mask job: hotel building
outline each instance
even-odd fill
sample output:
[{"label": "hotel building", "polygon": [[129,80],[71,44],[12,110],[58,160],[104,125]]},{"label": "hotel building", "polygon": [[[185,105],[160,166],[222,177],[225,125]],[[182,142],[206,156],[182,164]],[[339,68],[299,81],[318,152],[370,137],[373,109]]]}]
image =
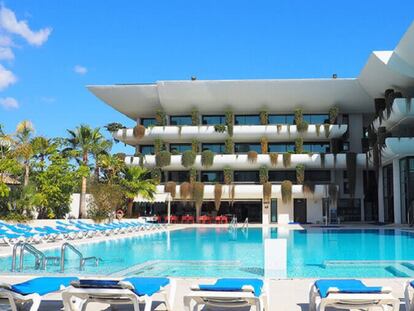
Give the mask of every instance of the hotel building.
[{"label": "hotel building", "polygon": [[170,192],[172,212],[178,214],[195,213],[194,204],[201,208],[201,213],[235,214],[242,222],[247,216],[250,222],[268,223],[322,223],[326,221],[408,223],[413,216],[414,204],[414,82],[414,23],[393,51],[372,52],[358,78],[304,79],[244,80],[223,80],[205,81],[193,79],[186,81],[160,81],[150,84],[91,85],[88,89],[106,103],[136,122],[135,127],[115,129],[112,137],[136,148],[136,152],[125,157],[126,164],[147,167],[159,181],[158,194]]}]

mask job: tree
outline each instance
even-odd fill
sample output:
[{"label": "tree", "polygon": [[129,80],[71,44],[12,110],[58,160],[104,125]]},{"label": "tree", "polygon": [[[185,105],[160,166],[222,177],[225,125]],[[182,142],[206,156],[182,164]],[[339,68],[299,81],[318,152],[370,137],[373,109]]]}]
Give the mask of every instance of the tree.
[{"label": "tree", "polygon": [[[89,167],[89,155],[93,154],[96,150],[105,138],[103,136],[100,132],[100,128],[93,129],[87,125],[80,125],[74,130],[67,130],[69,134],[69,138],[67,138],[66,143],[69,147],[65,149],[65,152],[70,152],[77,160],[81,167]],[[86,196],[87,180],[87,176],[82,176],[81,194],[80,199],[79,218],[83,218],[87,216],[86,213]]]},{"label": "tree", "polygon": [[42,136],[35,136],[31,141],[31,143],[33,151],[33,157],[39,160],[43,164],[46,158],[46,157],[50,155],[56,151],[57,147],[57,143],[49,139]]},{"label": "tree", "polygon": [[113,182],[115,178],[117,178],[119,174],[125,167],[125,163],[120,157],[116,155],[103,154],[98,157],[98,164],[100,168],[102,168],[105,180],[109,183]]},{"label": "tree", "polygon": [[138,195],[148,199],[153,199],[156,189],[156,185],[154,181],[151,177],[151,173],[147,170],[138,166],[125,166],[119,179],[119,183],[127,202],[127,217],[131,217],[132,213],[133,199]]},{"label": "tree", "polygon": [[100,221],[111,217],[116,209],[120,208],[123,202],[123,196],[121,188],[118,184],[114,184],[99,182],[94,179],[90,186],[90,192],[92,196],[88,203],[88,213],[89,217],[97,221]]},{"label": "tree", "polygon": [[15,152],[17,157],[23,159],[24,173],[24,186],[27,186],[29,182],[30,166],[30,160],[33,155],[33,147],[31,143],[31,138],[34,132],[34,128],[31,122],[27,120],[24,120],[17,125],[16,131]]},{"label": "tree", "polygon": [[96,145],[92,147],[91,153],[93,157],[95,162],[95,167],[94,169],[95,177],[98,181],[99,180],[100,168],[100,164],[99,157],[103,155],[105,155],[109,156],[109,150],[110,152],[112,146],[112,142],[108,140],[104,139],[96,143]]}]

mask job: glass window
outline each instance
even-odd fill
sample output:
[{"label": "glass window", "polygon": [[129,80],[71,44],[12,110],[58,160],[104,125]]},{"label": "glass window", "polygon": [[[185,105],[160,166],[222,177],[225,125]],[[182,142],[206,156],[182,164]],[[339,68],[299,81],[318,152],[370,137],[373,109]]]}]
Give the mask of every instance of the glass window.
[{"label": "glass window", "polygon": [[202,171],[201,174],[201,181],[204,182],[213,183],[217,182],[221,183],[225,180],[224,179],[223,171]]},{"label": "glass window", "polygon": [[272,143],[268,144],[268,151],[270,152],[285,153],[290,152],[294,152],[295,150],[295,145],[291,143]]},{"label": "glass window", "polygon": [[191,116],[170,116],[170,125],[192,125],[192,120]]},{"label": "glass window", "polygon": [[331,174],[329,170],[305,170],[305,181],[307,181],[320,184],[325,184],[330,182],[331,178]]},{"label": "glass window", "polygon": [[220,154],[224,153],[225,147],[225,145],[224,144],[216,143],[203,143],[202,146],[202,151],[209,150],[215,153]]},{"label": "glass window", "polygon": [[192,150],[192,145],[190,144],[170,144],[170,152],[173,153],[183,153],[183,152],[188,150]]},{"label": "glass window", "polygon": [[277,223],[278,220],[277,213],[278,215],[277,210],[278,210],[277,207],[277,199],[272,199],[271,202],[271,223]]},{"label": "glass window", "polygon": [[182,182],[188,182],[189,180],[189,171],[172,171],[168,172],[168,179],[169,181]]},{"label": "glass window", "polygon": [[145,126],[143,127],[148,127],[156,124],[156,122],[155,118],[141,118],[141,125]]},{"label": "glass window", "polygon": [[212,125],[225,124],[225,116],[223,115],[203,115],[202,118],[202,124],[205,125]]},{"label": "glass window", "polygon": [[236,115],[235,118],[235,125],[259,125],[261,124],[259,115]]},{"label": "glass window", "polygon": [[330,144],[328,143],[305,143],[304,142],[303,147],[304,152],[315,153],[329,153],[330,149]]},{"label": "glass window", "polygon": [[140,145],[139,149],[141,154],[146,155],[150,155],[155,153],[154,150],[154,146],[152,145]]},{"label": "glass window", "polygon": [[338,199],[337,208],[337,212],[342,221],[360,221],[361,219],[361,203],[360,199]]},{"label": "glass window", "polygon": [[235,146],[235,152],[238,153],[246,153],[250,151],[256,151],[257,153],[261,153],[261,144],[253,143],[236,143]]},{"label": "glass window", "polygon": [[270,183],[271,182],[283,182],[284,180],[288,180],[293,182],[296,183],[296,172],[294,171],[269,171],[268,174]]},{"label": "glass window", "polygon": [[268,123],[271,124],[289,124],[293,125],[294,123],[294,115],[282,115],[270,114],[268,118]]},{"label": "glass window", "polygon": [[329,118],[328,114],[304,114],[303,117],[304,121],[305,121],[309,124],[320,124],[329,123]]},{"label": "glass window", "polygon": [[259,172],[257,171],[235,171],[234,174],[234,180],[235,182],[248,183],[258,183],[259,181]]}]

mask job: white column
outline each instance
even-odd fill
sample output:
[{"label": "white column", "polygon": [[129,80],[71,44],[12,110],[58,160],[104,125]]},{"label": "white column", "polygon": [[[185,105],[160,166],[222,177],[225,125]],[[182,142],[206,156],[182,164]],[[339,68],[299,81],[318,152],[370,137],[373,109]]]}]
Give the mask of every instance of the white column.
[{"label": "white column", "polygon": [[401,224],[401,202],[400,193],[401,195],[400,188],[400,170],[399,159],[394,159],[393,162],[393,187],[394,207],[394,222],[397,224]]},{"label": "white column", "polygon": [[264,202],[264,200],[262,200],[262,224],[264,225],[268,225],[270,224],[271,216],[270,217],[271,209],[271,202]]},{"label": "white column", "polygon": [[171,201],[170,197],[168,197],[167,210],[167,214],[168,224],[170,224],[171,207]]},{"label": "white column", "polygon": [[385,216],[384,207],[384,203],[383,184],[383,171],[382,167],[379,168],[378,177],[378,217],[379,222],[384,222],[385,220],[384,214]]}]

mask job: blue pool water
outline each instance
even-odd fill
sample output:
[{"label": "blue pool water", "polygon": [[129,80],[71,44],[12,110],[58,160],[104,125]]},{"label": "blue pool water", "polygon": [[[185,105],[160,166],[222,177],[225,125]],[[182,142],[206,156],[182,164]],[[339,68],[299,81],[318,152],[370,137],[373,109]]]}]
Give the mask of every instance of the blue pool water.
[{"label": "blue pool water", "polygon": [[[414,277],[414,232],[395,230],[364,230],[330,229],[286,230],[251,228],[246,231],[239,229],[235,235],[223,228],[199,228],[179,230],[131,238],[127,238],[77,246],[85,256],[97,256],[103,259],[97,268],[90,262],[82,273],[90,275],[94,274],[115,276],[134,275],[146,276],[217,277],[223,276],[234,277],[243,277],[264,276],[264,259],[263,238],[287,238],[288,251],[287,278],[300,277]],[[79,262],[74,254],[68,253],[65,273],[79,273],[77,267]],[[11,257],[0,258],[0,271],[10,272]],[[33,272],[34,262],[30,255],[26,255],[25,273]],[[46,268],[48,273],[57,273],[60,267],[51,265]],[[48,250],[45,254],[59,256],[59,250]]]}]

